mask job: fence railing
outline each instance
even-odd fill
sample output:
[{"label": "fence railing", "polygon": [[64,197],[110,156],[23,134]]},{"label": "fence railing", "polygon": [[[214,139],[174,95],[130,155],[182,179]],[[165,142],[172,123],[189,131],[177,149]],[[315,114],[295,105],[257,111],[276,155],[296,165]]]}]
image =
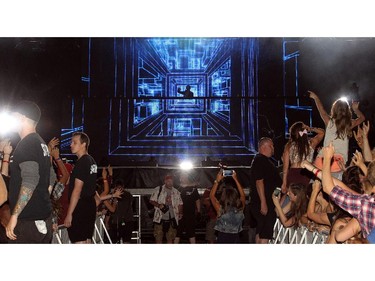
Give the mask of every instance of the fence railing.
[{"label": "fence railing", "polygon": [[274,238],[270,240],[270,244],[325,244],[329,233],[327,229],[323,229],[321,230],[314,228],[311,231],[307,226],[293,227],[287,227],[289,228],[284,227],[279,219],[277,219],[274,228]]}]

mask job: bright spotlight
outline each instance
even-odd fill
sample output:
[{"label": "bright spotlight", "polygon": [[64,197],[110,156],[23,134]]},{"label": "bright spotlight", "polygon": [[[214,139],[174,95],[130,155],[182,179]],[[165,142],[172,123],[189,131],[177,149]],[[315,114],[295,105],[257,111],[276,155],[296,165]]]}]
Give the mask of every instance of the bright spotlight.
[{"label": "bright spotlight", "polygon": [[346,97],[342,97],[338,99],[341,101],[343,101],[348,103],[348,98]]},{"label": "bright spotlight", "polygon": [[193,165],[191,161],[186,160],[180,163],[180,169],[183,170],[191,170],[193,167]]},{"label": "bright spotlight", "polygon": [[15,131],[16,127],[17,127],[17,123],[16,119],[12,115],[7,112],[3,112],[1,113],[0,114],[0,133],[1,135],[5,135],[11,132]]}]

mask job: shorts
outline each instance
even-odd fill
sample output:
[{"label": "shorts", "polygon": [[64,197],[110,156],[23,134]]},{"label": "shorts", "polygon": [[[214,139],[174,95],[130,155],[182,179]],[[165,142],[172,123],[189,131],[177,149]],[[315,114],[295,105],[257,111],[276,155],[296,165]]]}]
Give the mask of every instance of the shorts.
[{"label": "shorts", "polygon": [[230,233],[218,232],[217,244],[236,244],[240,243],[240,240],[239,233]]},{"label": "shorts", "polygon": [[14,234],[17,236],[17,240],[12,240],[8,239],[8,243],[21,244],[36,244],[43,243],[47,244],[52,242],[52,216],[49,217],[41,222],[40,231],[37,227],[36,221],[32,220],[28,220],[18,219],[17,224],[14,230]]},{"label": "shorts", "polygon": [[256,227],[256,234],[258,234],[260,239],[272,239],[273,237],[273,231],[274,225],[276,221],[276,214],[273,206],[268,208],[268,212],[265,216],[260,213],[260,206],[256,205],[251,207],[250,212],[251,210],[251,214],[255,219],[257,224]]},{"label": "shorts", "polygon": [[72,216],[72,223],[71,227],[67,228],[68,233],[71,243],[77,243],[75,242],[85,241],[92,238],[94,231],[96,216],[96,205],[94,197],[89,197],[91,198],[80,199],[77,204]]},{"label": "shorts", "polygon": [[299,168],[290,168],[287,175],[287,188],[289,188],[290,184],[293,183],[298,184],[302,184],[307,188],[311,179],[313,178],[313,174],[305,169]]},{"label": "shorts", "polygon": [[183,233],[186,233],[186,237],[188,238],[192,238],[195,237],[195,230],[196,224],[195,217],[188,217],[184,216],[179,222],[179,224],[177,228],[177,236],[175,237],[182,237]]},{"label": "shorts", "polygon": [[[331,161],[331,172],[333,173],[337,173],[342,172],[339,162],[340,162],[344,165],[346,164],[342,155],[340,154],[334,154],[334,155]],[[314,164],[318,169],[322,170],[323,166],[323,157],[319,156],[317,156],[314,162]]]},{"label": "shorts", "polygon": [[[162,219],[161,223],[154,223],[154,235],[156,242],[162,243],[164,235],[163,226],[163,221]],[[172,224],[171,223],[167,232],[165,233],[167,241],[173,241],[176,237],[177,233],[177,229],[172,226]]]}]

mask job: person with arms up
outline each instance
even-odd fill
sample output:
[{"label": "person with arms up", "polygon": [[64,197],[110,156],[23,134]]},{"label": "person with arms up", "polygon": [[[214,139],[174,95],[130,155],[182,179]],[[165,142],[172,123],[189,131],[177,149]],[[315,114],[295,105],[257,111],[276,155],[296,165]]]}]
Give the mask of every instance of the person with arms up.
[{"label": "person with arms up", "polygon": [[114,200],[104,200],[104,204],[110,212],[109,225],[109,233],[113,244],[120,243],[128,244],[131,242],[132,234],[134,228],[133,205],[133,196],[130,192],[126,190],[122,179],[115,179],[114,188],[114,192],[121,191],[121,197],[117,198],[113,196]]},{"label": "person with arms up", "polygon": [[[290,137],[284,148],[283,157],[283,176],[282,193],[285,194],[288,190],[290,183],[302,183],[306,188],[309,183],[313,176],[313,175],[304,169],[301,168],[301,162],[306,159],[312,163],[315,149],[324,137],[324,130],[320,128],[309,127],[299,120],[291,126],[289,132]],[[313,132],[317,135],[311,138],[307,137],[309,132]]]},{"label": "person with arms up", "polygon": [[190,99],[193,98],[194,94],[190,89],[191,89],[191,86],[189,85],[187,85],[185,90],[183,91],[180,89],[182,88],[178,88],[177,92],[180,94],[182,94],[184,98]]},{"label": "person with arms up", "polygon": [[[321,170],[317,168],[309,162],[303,161],[302,166],[315,174],[322,181],[323,191],[328,194],[333,202],[338,206],[353,216],[358,222],[352,219],[350,223],[357,224],[362,233],[364,239],[368,237],[375,227],[375,205],[374,201],[375,185],[375,160],[369,163],[366,177],[362,180],[368,185],[366,193],[362,194],[355,193],[345,184],[340,180],[332,176],[330,169],[331,161],[335,153],[335,149],[331,142],[329,145],[323,148],[323,169]],[[335,237],[336,243],[344,242],[336,234]],[[352,230],[356,227],[353,225],[349,225],[349,227],[344,227],[348,230]],[[341,234],[345,234],[342,231]]]},{"label": "person with arms up", "polygon": [[[365,116],[359,109],[359,101],[354,101],[350,107],[349,103],[344,99],[338,99],[332,103],[330,114],[326,112],[317,94],[311,91],[308,91],[310,98],[313,99],[319,112],[321,118],[326,126],[323,146],[326,147],[332,141],[336,151],[331,166],[331,171],[336,178],[341,179],[343,171],[341,167],[346,166],[348,159],[349,143],[349,139],[352,135],[352,129],[359,125],[365,120]],[[321,150],[315,160],[315,166],[321,169],[322,167],[323,159]],[[352,118],[351,108],[357,116],[357,118]]]},{"label": "person with arms up", "polygon": [[[230,175],[224,177],[223,169],[221,168],[217,175],[210,193],[210,199],[217,214],[217,220],[214,229],[218,231],[216,243],[221,244],[227,244],[240,243],[240,233],[243,229],[242,225],[245,217],[244,215],[245,201],[245,194],[242,186],[238,179],[236,172],[232,170]],[[221,183],[223,186],[223,190],[219,201],[216,197],[216,191]]]}]

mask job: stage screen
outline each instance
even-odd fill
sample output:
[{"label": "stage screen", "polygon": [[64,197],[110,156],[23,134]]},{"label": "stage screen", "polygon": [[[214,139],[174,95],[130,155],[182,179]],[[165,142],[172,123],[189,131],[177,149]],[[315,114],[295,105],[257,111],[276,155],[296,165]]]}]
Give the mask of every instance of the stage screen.
[{"label": "stage screen", "polygon": [[196,160],[215,159],[249,160],[255,151],[256,124],[255,120],[256,110],[254,99],[257,95],[256,69],[257,65],[258,45],[257,39],[249,38],[87,38],[86,55],[83,61],[82,88],[83,96],[66,101],[66,126],[62,130],[62,149],[65,154],[69,154],[69,143],[72,132],[81,130],[98,136],[97,129],[103,137],[99,147],[95,140],[92,141],[92,150],[102,151],[105,145],[107,156],[113,159],[124,159],[136,161],[144,161],[155,159],[160,163],[167,163],[187,158]]}]

